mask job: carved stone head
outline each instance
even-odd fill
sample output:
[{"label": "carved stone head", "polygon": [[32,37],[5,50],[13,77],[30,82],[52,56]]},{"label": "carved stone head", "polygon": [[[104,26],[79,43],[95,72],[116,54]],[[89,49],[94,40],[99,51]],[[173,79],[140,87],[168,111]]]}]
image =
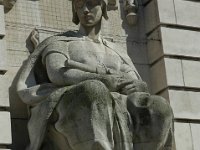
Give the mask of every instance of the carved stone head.
[{"label": "carved stone head", "polygon": [[73,0],[72,3],[73,18],[72,20],[76,25],[80,23],[86,26],[90,26],[94,25],[99,21],[101,20],[102,16],[107,20],[108,19],[107,10],[107,1],[103,0]]}]

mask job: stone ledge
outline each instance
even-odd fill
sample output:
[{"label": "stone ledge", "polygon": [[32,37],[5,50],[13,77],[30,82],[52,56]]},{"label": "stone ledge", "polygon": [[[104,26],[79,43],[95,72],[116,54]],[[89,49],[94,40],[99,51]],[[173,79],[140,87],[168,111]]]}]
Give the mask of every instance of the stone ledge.
[{"label": "stone ledge", "polygon": [[0,140],[0,144],[8,144],[8,145],[12,143],[11,130],[11,126],[10,113],[8,112],[0,112],[0,125],[1,133]]},{"label": "stone ledge", "polygon": [[194,120],[199,120],[200,122],[200,108],[199,110],[200,102],[199,98],[200,96],[200,92],[185,91],[169,90],[169,97],[171,106],[173,110],[175,119],[179,119]]},{"label": "stone ledge", "polygon": [[4,39],[0,39],[0,74],[5,74],[5,73],[7,70],[7,55],[6,48],[6,44]]},{"label": "stone ledge", "polygon": [[148,26],[146,26],[146,33],[148,33],[161,25],[170,25],[186,27],[196,28],[200,29],[200,6],[198,1],[190,0],[186,1],[178,0],[164,0],[166,1],[160,0],[153,0],[149,2],[145,8],[145,21]]},{"label": "stone ledge", "polygon": [[174,3],[173,0],[164,0],[166,1],[160,0],[152,0],[145,8],[144,10],[146,27],[146,33],[148,33],[155,29],[156,28],[161,24],[176,24],[176,19],[174,7]]},{"label": "stone ledge", "polygon": [[5,26],[4,13],[4,9],[3,5],[0,5],[0,37],[6,36],[5,35]]},{"label": "stone ledge", "polygon": [[192,141],[192,137],[191,133],[190,124],[188,123],[176,123],[175,121],[175,136],[176,150],[194,150],[193,147]]},{"label": "stone ledge", "polygon": [[[170,86],[184,86],[184,83],[182,71],[182,67],[181,60],[168,58],[163,58],[156,63],[150,68],[150,74],[151,78],[152,92],[153,94],[158,93],[164,89]],[[172,73],[173,71],[173,75]]]},{"label": "stone ledge", "polygon": [[[159,59],[164,56],[168,57],[172,57],[180,59],[186,59],[195,60],[200,59],[200,42],[199,35],[200,37],[200,32],[189,30],[182,29],[178,28],[174,28],[161,26],[148,36],[148,40],[147,44],[148,48],[148,53],[149,63],[151,64],[158,60]],[[183,44],[183,43],[187,43],[188,44]]]},{"label": "stone ledge", "polygon": [[198,1],[187,0],[187,1],[178,0],[174,0],[176,16],[177,18],[177,24],[182,25],[194,27],[196,27],[200,28],[200,3],[199,5]]}]

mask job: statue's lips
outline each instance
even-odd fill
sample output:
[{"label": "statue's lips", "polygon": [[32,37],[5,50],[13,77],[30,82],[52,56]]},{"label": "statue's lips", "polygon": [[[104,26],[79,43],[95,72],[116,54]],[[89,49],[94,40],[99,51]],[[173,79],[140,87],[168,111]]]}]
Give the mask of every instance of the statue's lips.
[{"label": "statue's lips", "polygon": [[93,16],[91,15],[85,15],[85,19],[88,20],[93,19]]}]

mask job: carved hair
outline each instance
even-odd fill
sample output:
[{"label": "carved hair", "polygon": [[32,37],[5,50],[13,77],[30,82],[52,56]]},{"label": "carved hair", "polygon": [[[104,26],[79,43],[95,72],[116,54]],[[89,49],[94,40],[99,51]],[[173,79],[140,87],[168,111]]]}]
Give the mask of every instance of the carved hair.
[{"label": "carved hair", "polygon": [[[80,21],[78,17],[77,13],[74,6],[75,6],[74,3],[75,0],[72,0],[72,7],[73,19],[72,17],[73,24],[74,22],[77,26],[78,25]],[[104,19],[108,20],[107,9],[107,1],[105,0],[101,0],[102,8],[101,6],[102,10],[102,13],[104,14],[102,14],[104,18]]]}]

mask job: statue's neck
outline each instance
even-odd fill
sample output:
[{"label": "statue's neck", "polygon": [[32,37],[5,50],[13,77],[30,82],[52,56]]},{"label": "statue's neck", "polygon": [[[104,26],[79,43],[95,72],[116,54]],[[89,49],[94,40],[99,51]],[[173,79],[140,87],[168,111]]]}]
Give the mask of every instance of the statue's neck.
[{"label": "statue's neck", "polygon": [[94,26],[84,26],[80,24],[80,26],[79,33],[84,36],[86,36],[93,40],[95,40],[99,39],[101,28],[101,22],[100,22]]}]

